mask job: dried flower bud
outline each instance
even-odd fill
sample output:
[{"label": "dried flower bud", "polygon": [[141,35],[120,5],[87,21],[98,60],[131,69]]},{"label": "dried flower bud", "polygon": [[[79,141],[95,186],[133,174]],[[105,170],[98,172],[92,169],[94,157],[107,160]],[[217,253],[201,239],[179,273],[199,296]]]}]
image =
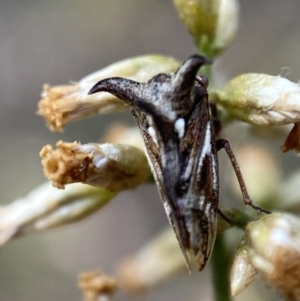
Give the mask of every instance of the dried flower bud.
[{"label": "dried flower bud", "polygon": [[118,268],[118,272],[121,285],[124,289],[133,294],[137,294],[145,289],[152,287],[171,277],[180,271],[185,269],[186,265],[184,261],[176,239],[171,228],[169,227],[156,237],[135,254],[123,261]]},{"label": "dried flower bud", "polygon": [[78,221],[97,211],[108,203],[117,193],[79,183],[67,186],[65,190],[59,190],[51,186],[51,182],[47,182],[34,189],[28,195],[5,206],[0,206],[0,247],[13,238],[23,235],[27,235],[36,231],[44,230]]},{"label": "dried flower bud", "polygon": [[140,150],[132,146],[117,144],[80,144],[76,142],[72,143],[67,143],[60,141],[56,143],[57,149],[53,150],[50,145],[45,146],[40,153],[45,175],[52,181],[54,186],[60,188],[64,188],[65,184],[80,182],[107,189],[111,191],[118,191],[135,188],[147,179],[151,174],[145,154]]},{"label": "dried flower bud", "polygon": [[54,131],[62,131],[65,125],[71,122],[79,120],[83,118],[95,115],[120,111],[128,108],[125,104],[116,97],[109,93],[103,92],[91,95],[88,95],[88,91],[100,80],[106,78],[115,76],[128,78],[137,81],[146,81],[158,73],[176,71],[180,63],[169,57],[157,55],[146,55],[120,61],[110,65],[81,79],[77,84],[51,87],[45,84],[42,95],[42,99],[39,104],[38,114],[44,117],[50,129]]},{"label": "dried flower bud", "polygon": [[248,249],[249,259],[256,269],[260,271],[268,284],[279,292],[288,300],[300,300],[300,221],[298,217],[288,214],[275,213],[268,215],[262,216],[259,220],[249,223],[246,229],[246,233],[248,240]]},{"label": "dried flower bud", "polygon": [[96,301],[104,300],[109,301],[116,291],[117,287],[117,281],[114,279],[105,275],[99,271],[89,272],[81,273],[79,277],[79,286],[83,293],[84,297],[84,301]]},{"label": "dried flower bud", "polygon": [[42,98],[39,104],[38,114],[42,115],[51,131],[63,131],[66,124],[98,114],[110,113],[125,110],[128,108],[118,98],[108,93],[101,93],[96,97],[92,97],[88,95],[84,96],[84,92],[87,86],[79,83],[77,84],[52,87],[48,85],[44,85],[42,94]]},{"label": "dried flower bud", "polygon": [[188,29],[190,33],[194,38],[197,46],[201,52],[209,56],[214,56],[229,47],[234,39],[238,28],[239,10],[239,4],[237,0],[188,0],[190,1],[182,0],[173,0],[174,3],[178,11],[180,17],[182,21]]},{"label": "dried flower bud", "polygon": [[231,292],[232,296],[236,296],[243,291],[251,284],[258,274],[258,270],[251,264],[248,257],[247,242],[247,238],[244,236],[241,241],[237,248],[233,262],[231,270],[230,279]]},{"label": "dried flower bud", "polygon": [[[87,188],[85,189],[80,186],[89,186],[80,183],[76,183],[69,186],[68,188],[72,189],[78,192],[78,195],[69,201],[57,208],[53,211],[51,211],[46,215],[41,217],[34,222],[29,232],[35,230],[39,231],[46,230],[63,226],[72,223],[79,221],[87,217],[96,212],[107,204],[115,197],[117,193],[109,191],[105,189],[98,188],[94,191],[89,191],[89,194]],[[95,189],[95,187],[90,186],[91,187]],[[25,230],[28,232],[28,229]]]},{"label": "dried flower bud", "polygon": [[217,91],[215,97],[218,102],[234,117],[245,122],[256,125],[280,125],[294,123],[300,121],[300,88],[299,84],[294,83],[280,76],[274,76],[263,74],[250,73],[241,75],[233,79],[221,90]]}]

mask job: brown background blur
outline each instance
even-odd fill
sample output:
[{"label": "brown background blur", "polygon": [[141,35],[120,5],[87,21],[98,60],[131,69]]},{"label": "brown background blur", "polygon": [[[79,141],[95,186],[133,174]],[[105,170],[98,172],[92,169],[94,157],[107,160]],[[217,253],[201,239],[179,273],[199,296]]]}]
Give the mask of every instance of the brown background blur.
[{"label": "brown background blur", "polygon": [[[130,0],[90,1],[68,0],[52,1],[40,0],[6,1],[0,0],[0,178],[1,204],[7,203],[25,194],[44,181],[38,153],[42,146],[49,143],[54,144],[57,140],[89,142],[98,141],[110,120],[125,119],[133,124],[130,115],[126,113],[92,118],[68,125],[64,134],[49,133],[42,119],[35,114],[42,85],[47,82],[52,85],[67,83],[71,80],[77,80],[90,73],[120,59],[147,53],[159,53],[183,59],[195,51],[191,38],[180,22],[171,0]],[[78,224],[43,234],[20,239],[6,245],[0,252],[0,301],[55,301],[80,300],[80,294],[76,287],[76,275],[83,270],[101,268],[110,274],[123,256],[135,251],[157,233],[167,221],[154,186],[146,185],[136,191],[123,193],[101,212]],[[253,0],[241,2],[241,17],[240,28],[236,42],[218,61],[220,83],[243,72],[262,72],[275,75],[281,74],[282,67],[291,67],[292,73],[287,77],[297,82],[300,77],[300,0]],[[211,289],[205,280],[209,273],[208,269],[201,273],[190,276],[186,273],[161,286],[157,290],[137,300],[211,300]],[[116,300],[129,300],[125,295],[118,295]],[[245,296],[236,300],[247,300]]]}]

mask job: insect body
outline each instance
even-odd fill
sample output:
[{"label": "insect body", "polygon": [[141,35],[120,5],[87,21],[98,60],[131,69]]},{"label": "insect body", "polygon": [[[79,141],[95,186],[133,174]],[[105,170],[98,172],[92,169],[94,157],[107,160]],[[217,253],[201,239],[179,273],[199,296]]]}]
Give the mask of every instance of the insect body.
[{"label": "insect body", "polygon": [[199,55],[191,55],[175,73],[158,74],[147,82],[141,83],[122,78],[108,78],[97,83],[88,94],[104,91],[112,93],[128,104],[142,135],[145,145],[147,157],[163,204],[170,223],[174,230],[180,246],[188,265],[190,261],[194,262],[199,270],[203,269],[210,255],[216,235],[219,187],[217,149],[224,147],[228,153],[238,177],[246,202],[250,203],[238,166],[226,140],[216,140],[215,134],[209,109],[207,86],[208,82],[206,78],[197,76],[198,69],[203,65],[210,62],[204,57]]}]

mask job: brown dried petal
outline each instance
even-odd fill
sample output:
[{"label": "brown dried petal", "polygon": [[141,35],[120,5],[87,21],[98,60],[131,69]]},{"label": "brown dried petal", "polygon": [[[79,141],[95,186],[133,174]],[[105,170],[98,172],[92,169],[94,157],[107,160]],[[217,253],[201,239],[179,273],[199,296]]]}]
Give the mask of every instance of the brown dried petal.
[{"label": "brown dried petal", "polygon": [[117,281],[113,278],[107,276],[99,271],[92,271],[90,272],[85,272],[79,275],[79,286],[83,293],[84,297],[84,301],[98,301],[100,297],[105,296],[111,297],[116,291],[118,286]]},{"label": "brown dried petal", "polygon": [[47,123],[51,131],[63,131],[65,125],[71,122],[75,121],[101,113],[110,113],[125,110],[128,108],[123,102],[116,97],[108,93],[103,92],[95,96],[87,95],[83,95],[82,88],[79,84],[68,85],[51,87],[50,85],[44,85],[43,89],[42,98],[38,106],[38,114],[43,116]]},{"label": "brown dried petal", "polygon": [[284,144],[281,148],[283,152],[287,152],[291,150],[295,150],[298,154],[300,151],[300,122],[296,123],[295,123],[287,138],[284,143]]}]

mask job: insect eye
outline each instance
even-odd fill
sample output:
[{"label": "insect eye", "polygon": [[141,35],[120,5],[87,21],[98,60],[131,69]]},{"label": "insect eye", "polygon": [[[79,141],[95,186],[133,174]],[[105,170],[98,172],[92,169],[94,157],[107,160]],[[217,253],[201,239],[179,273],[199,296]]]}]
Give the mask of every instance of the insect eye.
[{"label": "insect eye", "polygon": [[196,78],[196,81],[205,89],[207,89],[209,84],[209,81],[207,77],[202,75],[200,76],[199,74]]},{"label": "insect eye", "polygon": [[156,82],[160,83],[165,82],[170,79],[170,76],[169,75],[164,73],[159,73],[161,74],[158,74],[151,79],[150,82]]}]

